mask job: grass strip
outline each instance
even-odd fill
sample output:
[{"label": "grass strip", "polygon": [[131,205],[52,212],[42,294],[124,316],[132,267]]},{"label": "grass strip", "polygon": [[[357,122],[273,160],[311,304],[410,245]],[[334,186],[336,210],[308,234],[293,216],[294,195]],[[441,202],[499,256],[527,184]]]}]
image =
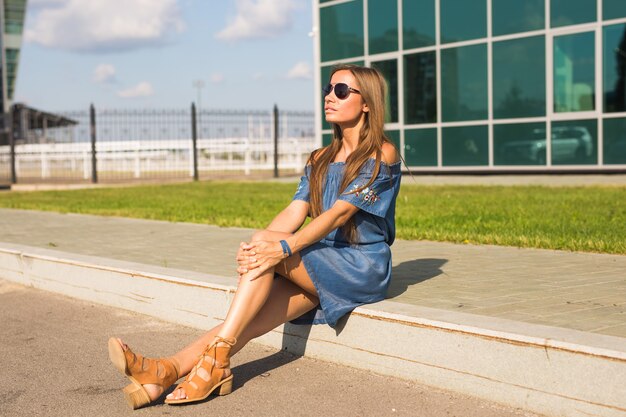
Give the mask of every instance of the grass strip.
[{"label": "grass strip", "polygon": [[[396,217],[397,237],[401,239],[442,241],[605,253],[626,254],[626,187],[566,187],[512,186],[427,186],[404,184],[398,197]],[[0,207],[128,217],[169,221],[212,224],[225,227],[264,228],[277,213],[289,203],[296,187],[293,183],[211,181],[207,182],[80,190],[0,193]]]}]

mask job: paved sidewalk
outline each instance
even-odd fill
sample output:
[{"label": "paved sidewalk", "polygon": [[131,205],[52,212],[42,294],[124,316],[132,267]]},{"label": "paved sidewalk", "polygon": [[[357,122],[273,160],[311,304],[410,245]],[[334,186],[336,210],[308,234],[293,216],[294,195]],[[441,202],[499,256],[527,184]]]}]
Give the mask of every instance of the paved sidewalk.
[{"label": "paved sidewalk", "polygon": [[[398,241],[393,245],[394,273],[389,297],[396,302],[572,329],[626,338],[626,256],[577,253],[492,246],[462,245],[432,242]],[[167,222],[18,210],[0,209],[0,241],[179,269],[196,271],[235,278],[235,252],[239,242],[248,238],[253,230]]]},{"label": "paved sidewalk", "polygon": [[139,415],[195,417],[206,416],[271,417],[349,416],[478,417],[540,417],[534,413],[457,393],[348,367],[304,357],[299,357],[251,342],[233,358],[234,389],[232,394],[183,407],[166,406],[161,399],[148,408],[131,411],[124,401],[121,390],[128,382],[108,361],[107,340],[110,335],[120,336],[137,351],[150,356],[169,355],[201,335],[203,331],[169,323],[146,316],[17,285],[0,279],[0,316],[4,324],[0,327],[0,389],[4,394],[0,399],[0,415],[15,417],[48,416],[135,416]]}]

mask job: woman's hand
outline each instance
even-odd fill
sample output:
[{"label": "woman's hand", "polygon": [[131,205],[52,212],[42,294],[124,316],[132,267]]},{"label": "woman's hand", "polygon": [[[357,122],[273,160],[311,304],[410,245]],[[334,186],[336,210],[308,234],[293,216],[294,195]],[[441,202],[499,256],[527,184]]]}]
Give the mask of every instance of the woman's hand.
[{"label": "woman's hand", "polygon": [[238,264],[237,271],[240,277],[251,269],[256,268],[252,264],[256,262],[255,253],[252,249],[251,244],[245,242],[241,242],[236,256],[236,260]]},{"label": "woman's hand", "polygon": [[240,247],[244,254],[255,254],[249,256],[248,263],[245,267],[239,267],[238,271],[241,275],[246,274],[249,279],[253,280],[257,278],[262,274],[282,261],[285,257],[280,243],[275,241],[256,241],[249,244],[243,245]]}]

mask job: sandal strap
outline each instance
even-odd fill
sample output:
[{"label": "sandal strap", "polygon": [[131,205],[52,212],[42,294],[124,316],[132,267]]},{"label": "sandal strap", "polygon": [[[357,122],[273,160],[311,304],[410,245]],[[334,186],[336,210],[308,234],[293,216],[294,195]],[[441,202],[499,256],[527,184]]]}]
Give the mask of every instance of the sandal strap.
[{"label": "sandal strap", "polygon": [[172,358],[170,359],[163,358],[159,359],[146,358],[139,354],[136,354],[129,348],[124,352],[128,369],[131,376],[136,379],[139,384],[154,384],[159,385],[164,388],[171,386],[175,381],[179,379],[179,367],[177,361]]},{"label": "sandal strap", "polygon": [[[175,390],[183,388],[188,399],[199,398],[203,396],[217,384],[225,378],[225,375],[230,366],[229,354],[230,350],[237,342],[236,338],[223,338],[218,336],[214,340],[204,351],[200,356],[197,363],[187,376],[184,381],[177,386]],[[219,346],[218,343],[223,343],[228,346]]]}]

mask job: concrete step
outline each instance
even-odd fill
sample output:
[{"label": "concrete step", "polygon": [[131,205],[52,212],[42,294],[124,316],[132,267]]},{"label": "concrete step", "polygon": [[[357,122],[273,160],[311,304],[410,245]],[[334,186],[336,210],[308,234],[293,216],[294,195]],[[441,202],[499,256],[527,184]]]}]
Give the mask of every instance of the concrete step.
[{"label": "concrete step", "polygon": [[[626,416],[626,344],[623,338],[411,305],[387,301],[356,309],[336,331],[327,326],[300,326],[287,323],[259,339],[259,343],[300,354],[456,391],[552,416]],[[236,282],[232,279],[195,272],[76,254],[9,243],[0,243],[0,278],[89,301],[125,309],[202,329],[208,329],[222,321],[234,294]]]}]

